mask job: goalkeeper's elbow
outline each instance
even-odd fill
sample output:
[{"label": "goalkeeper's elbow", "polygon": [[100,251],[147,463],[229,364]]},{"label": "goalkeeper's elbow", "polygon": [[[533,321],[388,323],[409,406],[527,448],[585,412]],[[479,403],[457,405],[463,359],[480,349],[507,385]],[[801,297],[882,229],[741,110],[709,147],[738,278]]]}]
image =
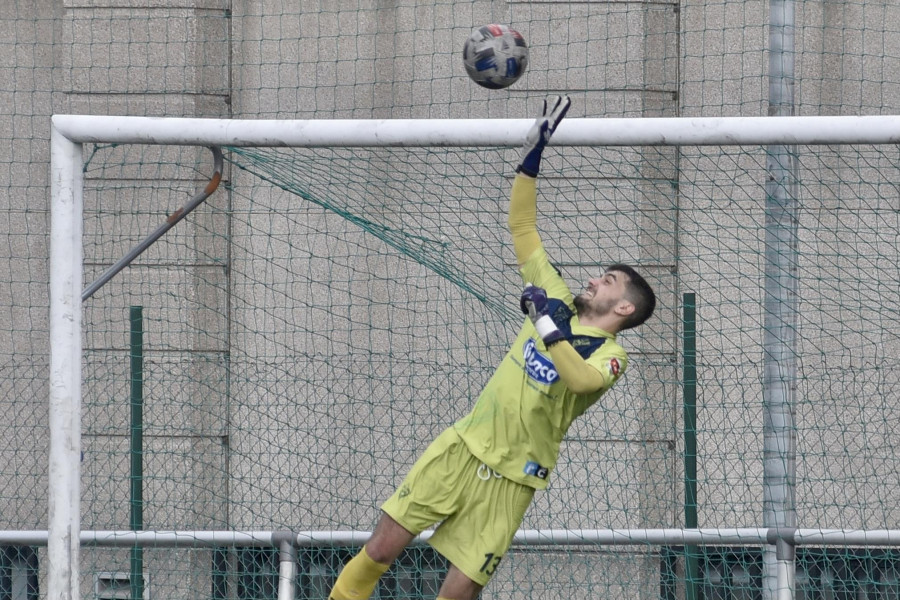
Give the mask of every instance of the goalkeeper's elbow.
[{"label": "goalkeeper's elbow", "polygon": [[554,344],[549,344],[547,347],[560,378],[568,390],[576,394],[589,394],[597,392],[604,388],[606,384],[604,378],[600,372],[592,366],[586,363],[570,344],[566,342],[562,342]]},{"label": "goalkeeper's elbow", "polygon": [[594,393],[601,389],[593,386],[591,386],[577,384],[567,384],[567,389],[573,393],[577,395],[584,395]]},{"label": "goalkeeper's elbow", "polygon": [[537,232],[537,219],[535,211],[526,211],[511,209],[508,214],[507,219],[507,225],[510,231],[514,235],[526,235],[532,232]]},{"label": "goalkeeper's elbow", "polygon": [[565,375],[559,373],[561,379],[569,391],[578,395],[590,394],[599,391],[603,386],[590,377],[582,377],[570,374]]}]

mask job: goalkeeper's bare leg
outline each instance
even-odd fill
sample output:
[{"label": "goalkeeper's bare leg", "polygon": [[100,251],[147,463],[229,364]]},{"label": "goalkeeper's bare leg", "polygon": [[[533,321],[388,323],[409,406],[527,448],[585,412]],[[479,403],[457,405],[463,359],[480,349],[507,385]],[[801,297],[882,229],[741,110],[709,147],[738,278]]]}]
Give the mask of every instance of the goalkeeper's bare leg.
[{"label": "goalkeeper's bare leg", "polygon": [[365,600],[370,597],[379,579],[415,536],[386,514],[383,513],[371,537],[357,555],[345,565],[335,583],[329,596],[329,600]]},{"label": "goalkeeper's bare leg", "polygon": [[441,587],[439,593],[438,600],[475,600],[483,588],[483,586],[475,582],[451,564],[447,574]]},{"label": "goalkeeper's bare leg", "polygon": [[[379,579],[415,537],[387,514],[383,513],[372,535],[360,552],[345,565],[333,587],[328,600],[366,600],[371,596]],[[451,565],[440,589],[438,600],[475,600],[483,587],[475,582]]]}]

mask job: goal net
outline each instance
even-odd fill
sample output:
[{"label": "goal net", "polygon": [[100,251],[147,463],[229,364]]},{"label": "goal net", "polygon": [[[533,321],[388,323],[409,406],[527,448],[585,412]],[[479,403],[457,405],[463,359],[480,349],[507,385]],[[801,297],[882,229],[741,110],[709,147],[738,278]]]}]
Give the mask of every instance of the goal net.
[{"label": "goal net", "polygon": [[[56,399],[81,403],[80,431],[75,416],[57,426],[80,443],[80,498],[67,518],[83,531],[198,531],[196,546],[85,547],[78,558],[82,586],[105,591],[140,581],[156,597],[262,598],[277,594],[278,552],[258,544],[204,543],[200,531],[311,531],[343,535],[371,530],[386,498],[431,439],[467,412],[523,322],[517,303],[521,287],[506,225],[508,194],[526,121],[512,120],[492,143],[473,125],[471,141],[313,144],[321,147],[276,147],[211,133],[208,139],[173,119],[188,145],[159,145],[69,134],[72,163],[55,191],[54,260],[57,311],[52,376],[63,378],[62,363],[81,375],[80,396]],[[661,303],[648,324],[619,337],[633,360],[625,378],[569,430],[550,489],[536,495],[522,530],[580,531],[584,537],[513,545],[483,597],[678,598],[686,593],[756,595],[764,586],[766,543],[732,537],[691,549],[676,538],[641,542],[647,530],[766,528],[886,530],[897,524],[896,392],[900,387],[899,151],[895,145],[848,139],[848,131],[889,136],[897,121],[796,120],[767,140],[759,119],[683,120],[683,133],[713,125],[710,136],[655,139],[652,126],[677,127],[676,119],[610,120],[609,130],[588,119],[565,121],[545,158],[539,183],[538,226],[550,256],[575,291],[607,264],[626,261],[648,275]],[[797,587],[813,591],[824,572],[846,581],[897,586],[898,555],[878,536],[879,547],[798,546],[796,559]],[[214,167],[207,145],[224,145],[224,181],[210,197],[80,305],[80,290],[129,252],[207,183]],[[381,580],[378,598],[418,597],[434,593],[446,564],[418,544]],[[322,598],[355,544],[321,543],[298,549],[296,597]],[[78,314],[82,327],[73,336],[61,315]],[[613,545],[586,534],[621,531]],[[275,124],[291,137],[292,123]],[[608,138],[584,141],[599,130]],[[59,503],[73,492],[57,489]]]}]

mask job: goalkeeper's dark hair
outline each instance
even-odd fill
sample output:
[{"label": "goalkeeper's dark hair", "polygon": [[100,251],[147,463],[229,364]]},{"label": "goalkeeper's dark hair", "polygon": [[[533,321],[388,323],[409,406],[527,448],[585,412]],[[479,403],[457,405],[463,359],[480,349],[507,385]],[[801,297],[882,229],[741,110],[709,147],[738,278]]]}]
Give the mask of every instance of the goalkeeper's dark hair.
[{"label": "goalkeeper's dark hair", "polygon": [[655,309],[656,303],[656,296],[651,286],[634,268],[625,264],[615,264],[608,267],[606,271],[617,271],[626,274],[630,280],[626,283],[626,299],[635,306],[635,311],[625,319],[621,330],[633,328],[639,326],[651,317]]}]

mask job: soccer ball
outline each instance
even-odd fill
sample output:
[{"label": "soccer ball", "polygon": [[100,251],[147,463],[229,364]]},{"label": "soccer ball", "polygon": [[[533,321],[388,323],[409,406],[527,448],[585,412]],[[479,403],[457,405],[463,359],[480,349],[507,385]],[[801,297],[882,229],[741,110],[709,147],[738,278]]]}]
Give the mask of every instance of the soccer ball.
[{"label": "soccer ball", "polygon": [[469,77],[479,85],[491,89],[499,89],[507,87],[519,79],[526,69],[528,62],[528,49],[522,34],[503,25],[491,24],[475,29],[464,44],[463,61]]}]

